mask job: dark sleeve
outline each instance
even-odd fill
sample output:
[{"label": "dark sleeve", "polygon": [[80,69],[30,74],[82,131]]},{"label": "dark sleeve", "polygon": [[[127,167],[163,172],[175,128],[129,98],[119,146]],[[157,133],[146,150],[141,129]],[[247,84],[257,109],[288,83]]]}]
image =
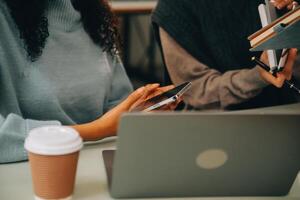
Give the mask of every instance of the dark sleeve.
[{"label": "dark sleeve", "polygon": [[[201,58],[210,59],[211,56],[207,55],[209,52],[204,50],[207,49],[207,45],[203,38],[203,33],[198,21],[202,17],[198,18],[201,13],[195,11],[197,10],[192,6],[197,5],[199,8],[202,4],[196,0],[159,0],[158,4],[152,15],[152,21],[155,37],[161,46],[161,43],[159,37],[159,27],[163,28],[173,39],[191,55],[195,58]],[[210,64],[214,62],[211,60],[202,60],[200,61],[206,64]],[[201,46],[201,49],[198,47]]]}]

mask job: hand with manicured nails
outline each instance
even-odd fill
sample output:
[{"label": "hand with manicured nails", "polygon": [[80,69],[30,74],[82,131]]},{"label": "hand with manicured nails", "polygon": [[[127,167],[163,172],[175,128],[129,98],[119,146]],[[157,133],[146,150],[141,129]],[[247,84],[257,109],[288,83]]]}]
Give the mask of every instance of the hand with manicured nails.
[{"label": "hand with manicured nails", "polygon": [[[141,98],[141,101],[138,102],[134,105],[137,106],[141,103],[142,103],[147,100],[159,95],[176,87],[173,85],[168,85],[170,86],[161,87],[157,88],[154,92],[144,98]],[[154,110],[150,112],[161,111],[167,111],[174,110],[182,100],[182,98],[180,98],[175,101],[176,102],[170,103],[155,110]]]}]

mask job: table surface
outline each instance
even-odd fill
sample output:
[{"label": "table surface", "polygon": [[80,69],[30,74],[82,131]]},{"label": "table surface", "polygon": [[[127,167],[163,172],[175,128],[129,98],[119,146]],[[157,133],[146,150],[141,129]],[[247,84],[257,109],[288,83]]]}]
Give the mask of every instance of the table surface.
[{"label": "table surface", "polygon": [[[112,199],[109,195],[107,186],[106,175],[101,152],[108,149],[115,149],[115,138],[111,138],[98,143],[86,144],[80,155],[76,180],[75,190],[73,199],[78,200],[97,200]],[[30,172],[28,161],[20,163],[0,165],[0,200],[33,200],[33,195]],[[176,200],[184,199],[201,200],[273,200],[300,200],[300,175],[299,175],[289,196],[285,197],[246,197],[238,198],[240,197],[230,198],[231,197],[223,198],[175,198]],[[167,200],[174,199],[174,198],[169,198]]]},{"label": "table surface", "polygon": [[144,14],[151,13],[157,4],[157,1],[111,1],[110,4],[112,8],[113,11],[117,14]]}]

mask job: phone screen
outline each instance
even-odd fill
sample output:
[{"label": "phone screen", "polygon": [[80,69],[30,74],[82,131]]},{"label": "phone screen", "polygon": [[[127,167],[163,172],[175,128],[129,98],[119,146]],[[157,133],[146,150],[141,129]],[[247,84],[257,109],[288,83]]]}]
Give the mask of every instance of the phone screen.
[{"label": "phone screen", "polygon": [[183,95],[183,93],[187,91],[190,88],[191,84],[190,82],[186,82],[178,86],[159,95],[145,101],[138,105],[133,111],[142,111],[146,110],[148,111],[152,110],[150,107],[154,108],[153,109],[153,110],[169,103],[175,102],[179,97]]}]

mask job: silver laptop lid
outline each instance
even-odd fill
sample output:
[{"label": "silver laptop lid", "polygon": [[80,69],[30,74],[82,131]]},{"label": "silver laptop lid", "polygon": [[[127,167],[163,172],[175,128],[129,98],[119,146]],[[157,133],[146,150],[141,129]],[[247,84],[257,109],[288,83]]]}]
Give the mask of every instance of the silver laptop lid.
[{"label": "silver laptop lid", "polygon": [[213,114],[191,113],[145,114],[127,114],[122,117],[117,145],[118,150],[114,161],[111,193],[113,197],[131,198],[138,197],[177,197],[200,196],[274,196],[287,194],[300,168],[300,114],[251,114],[240,113],[217,113]]}]

